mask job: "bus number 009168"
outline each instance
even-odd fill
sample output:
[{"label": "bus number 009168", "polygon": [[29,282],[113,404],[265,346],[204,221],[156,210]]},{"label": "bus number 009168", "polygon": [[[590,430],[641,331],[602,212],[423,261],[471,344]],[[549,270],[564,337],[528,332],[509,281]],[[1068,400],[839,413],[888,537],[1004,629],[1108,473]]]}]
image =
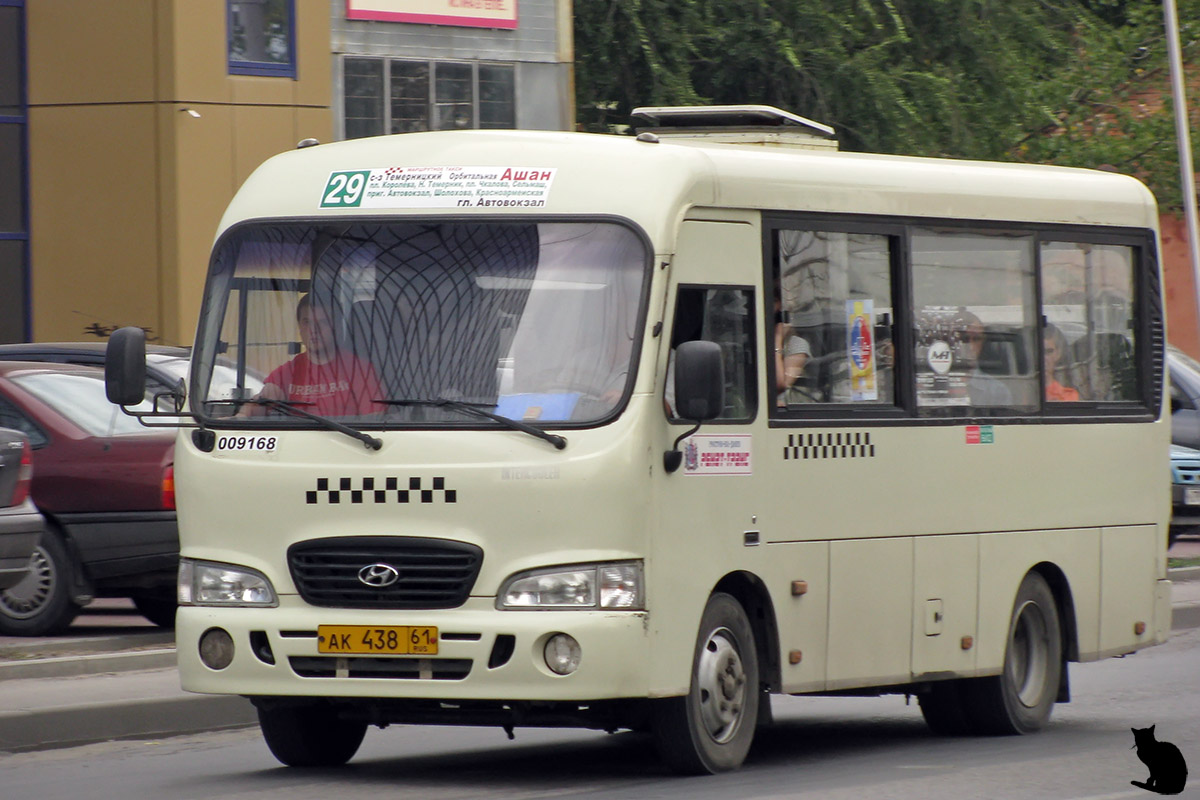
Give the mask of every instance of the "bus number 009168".
[{"label": "bus number 009168", "polygon": [[217,451],[254,451],[267,452],[275,450],[277,437],[271,436],[222,436],[217,439],[216,447]]}]

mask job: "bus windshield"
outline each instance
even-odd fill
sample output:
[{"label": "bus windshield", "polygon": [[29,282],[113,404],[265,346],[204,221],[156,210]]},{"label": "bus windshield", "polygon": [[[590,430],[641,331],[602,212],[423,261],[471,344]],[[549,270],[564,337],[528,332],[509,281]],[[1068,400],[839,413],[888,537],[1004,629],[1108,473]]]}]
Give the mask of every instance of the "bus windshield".
[{"label": "bus windshield", "polygon": [[[650,260],[642,238],[627,226],[609,222],[559,222],[377,221],[335,224],[268,222],[243,225],[227,233],[216,249],[198,337],[199,355],[193,390],[194,411],[207,419],[236,417],[248,424],[310,426],[315,423],[288,412],[276,401],[357,427],[393,427],[409,425],[481,425],[482,416],[461,413],[463,405],[528,423],[590,424],[616,414],[629,393]],[[211,365],[219,359],[239,376],[234,388],[213,379]]]}]

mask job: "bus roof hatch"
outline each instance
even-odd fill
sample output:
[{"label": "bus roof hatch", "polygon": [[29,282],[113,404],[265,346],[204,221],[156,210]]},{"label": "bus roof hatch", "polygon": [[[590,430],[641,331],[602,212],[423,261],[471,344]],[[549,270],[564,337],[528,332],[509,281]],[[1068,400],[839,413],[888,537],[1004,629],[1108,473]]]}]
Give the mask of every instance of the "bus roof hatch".
[{"label": "bus roof hatch", "polygon": [[677,138],[700,139],[714,142],[828,150],[837,150],[834,128],[771,106],[761,105],[726,105],[721,106],[675,106],[635,108],[631,115],[637,131],[652,133],[661,138]]}]

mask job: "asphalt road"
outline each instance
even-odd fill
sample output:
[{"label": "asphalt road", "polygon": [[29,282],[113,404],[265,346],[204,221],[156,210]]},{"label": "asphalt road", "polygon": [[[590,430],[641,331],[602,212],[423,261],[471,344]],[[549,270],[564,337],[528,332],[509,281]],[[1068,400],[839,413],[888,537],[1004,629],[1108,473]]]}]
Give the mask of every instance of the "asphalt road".
[{"label": "asphalt road", "polygon": [[638,735],[518,729],[513,743],[500,730],[417,727],[372,728],[358,756],[343,770],[295,770],[278,766],[255,730],[131,742],[112,742],[68,749],[0,756],[0,797],[49,800],[85,797],[318,800],[392,797],[511,798],[573,797],[624,800],[631,798],[784,798],[934,800],[1044,798],[1090,800],[1149,797],[1128,782],[1147,777],[1132,747],[1130,728],[1156,724],[1159,738],[1178,744],[1196,776],[1184,797],[1200,794],[1200,628],[1178,632],[1168,643],[1127,658],[1072,666],[1073,703],[1058,706],[1048,730],[1028,737],[942,739],[930,735],[916,706],[901,698],[775,698],[777,724],[761,734],[743,771],[709,778],[674,778],[662,770],[647,739]]}]

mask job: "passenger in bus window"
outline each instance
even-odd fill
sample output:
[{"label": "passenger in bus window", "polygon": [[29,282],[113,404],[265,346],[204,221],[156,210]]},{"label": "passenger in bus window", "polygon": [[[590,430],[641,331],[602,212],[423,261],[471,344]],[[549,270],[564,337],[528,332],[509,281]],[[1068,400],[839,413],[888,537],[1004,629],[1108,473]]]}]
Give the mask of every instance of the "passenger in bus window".
[{"label": "passenger in bus window", "polygon": [[785,321],[777,303],[774,345],[774,358],[777,393],[777,406],[784,407],[791,403],[812,402],[814,398],[799,383],[802,379],[805,367],[812,355],[811,348],[807,340]]},{"label": "passenger in bus window", "polygon": [[1079,402],[1080,395],[1077,389],[1069,385],[1066,358],[1069,352],[1065,336],[1054,324],[1047,324],[1043,333],[1045,382],[1045,397],[1048,402]]},{"label": "passenger in bus window", "polygon": [[986,331],[984,326],[976,315],[968,311],[962,311],[958,318],[961,339],[966,342],[970,371],[967,380],[967,391],[971,406],[982,407],[1009,407],[1013,405],[1011,390],[995,377],[980,370],[980,359],[986,340]]},{"label": "passenger in bus window", "polygon": [[[275,369],[266,378],[258,399],[279,400],[297,404],[304,410],[323,416],[362,416],[384,411],[387,407],[374,401],[384,398],[374,367],[368,362],[340,349],[329,312],[323,307],[312,302],[309,295],[303,295],[297,304],[296,318],[304,351]],[[258,416],[267,412],[269,406],[250,404],[239,410],[239,416]]]}]

